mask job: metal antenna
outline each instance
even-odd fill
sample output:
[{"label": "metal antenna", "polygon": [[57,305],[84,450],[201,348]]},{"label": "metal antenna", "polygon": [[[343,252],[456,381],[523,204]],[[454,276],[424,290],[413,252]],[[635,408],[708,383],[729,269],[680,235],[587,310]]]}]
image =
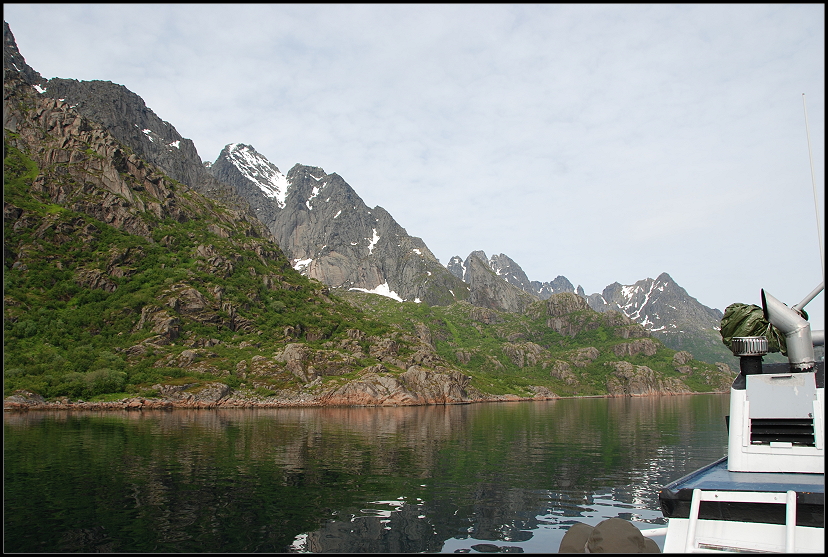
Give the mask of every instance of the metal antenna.
[{"label": "metal antenna", "polygon": [[806,133],[808,145],[810,165],[815,204],[815,208],[819,243],[823,278],[823,285],[825,276],[824,253],[818,206],[818,199],[812,155],[809,129],[808,125],[807,110],[805,100],[805,93],[802,94],[803,103],[803,107],[805,115]]}]

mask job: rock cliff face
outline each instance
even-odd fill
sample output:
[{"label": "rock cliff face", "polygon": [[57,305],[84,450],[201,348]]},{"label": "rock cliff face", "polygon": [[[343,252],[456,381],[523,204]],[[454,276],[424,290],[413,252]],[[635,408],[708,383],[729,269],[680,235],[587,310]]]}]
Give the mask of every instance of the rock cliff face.
[{"label": "rock cliff face", "polygon": [[320,396],[320,401],[327,405],[406,406],[410,405],[466,403],[487,400],[488,398],[469,385],[470,378],[458,372],[446,373],[430,371],[418,366],[411,366],[406,372],[397,377],[373,373],[366,373],[356,381],[351,382],[331,392],[327,392]]},{"label": "rock cliff face", "polygon": [[411,236],[381,207],[369,208],[346,181],[337,174],[329,174],[320,168],[297,164],[285,175],[251,146],[242,144],[229,144],[209,169],[215,177],[235,188],[251,205],[292,261],[297,270],[334,288],[356,289],[378,293],[400,300],[416,301],[434,305],[445,305],[468,298],[466,285],[449,274],[420,238]]},{"label": "rock cliff face", "polygon": [[[558,276],[553,281],[543,282],[529,280],[525,272],[514,260],[502,253],[487,259],[485,252],[481,251],[475,251],[471,253],[487,263],[489,267],[496,275],[510,284],[517,287],[525,292],[544,300],[557,293],[566,292],[575,292],[575,288],[566,277]],[[463,260],[458,256],[454,256],[447,265],[448,270],[454,275],[464,280],[466,276],[466,266]]]},{"label": "rock cliff face", "polygon": [[620,361],[609,364],[614,368],[607,380],[607,389],[611,396],[646,396],[654,394],[687,394],[691,392],[689,388],[677,378],[666,378],[660,377],[653,370],[646,366],[637,366],[625,361]]},{"label": "rock cliff face", "polygon": [[[468,301],[474,305],[487,308],[503,310],[511,312],[521,312],[538,298],[506,280],[506,276],[519,283],[525,279],[525,274],[518,268],[501,276],[491,265],[484,251],[474,251],[463,262],[456,256],[451,259],[447,267],[450,273],[468,284],[469,294]],[[507,258],[501,254],[502,259],[498,259],[503,263]]]},{"label": "rock cliff face", "polygon": [[82,115],[103,125],[117,140],[131,148],[139,157],[157,166],[170,177],[210,197],[239,210],[250,211],[249,203],[234,190],[218,180],[205,168],[192,141],[181,136],[172,124],[161,119],[146,105],[143,99],[123,86],[105,81],[79,81],[70,79],[54,78],[46,82],[44,94],[56,99],[63,99]]},{"label": "rock cliff face", "polygon": [[25,83],[31,86],[36,86],[42,89],[45,85],[46,81],[39,73],[28,65],[18,49],[12,32],[7,22],[4,21],[4,71],[16,72],[21,80]]}]

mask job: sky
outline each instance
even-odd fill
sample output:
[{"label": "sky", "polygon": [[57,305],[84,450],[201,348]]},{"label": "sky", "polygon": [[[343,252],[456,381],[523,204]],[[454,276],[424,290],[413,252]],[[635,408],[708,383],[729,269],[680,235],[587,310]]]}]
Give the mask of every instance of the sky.
[{"label": "sky", "polygon": [[[442,263],[475,250],[509,255],[532,280],[550,281],[561,274],[590,295],[615,282],[627,285],[665,272],[702,304],[722,310],[736,302],[761,305],[761,288],[791,307],[824,281],[825,6],[821,4],[779,5],[444,5],[4,4],[4,15],[28,64],[44,76],[116,82],[141,96],[149,108],[194,142],[202,159],[214,161],[227,143],[250,144],[286,173],[297,162],[342,176],[369,206],[383,206],[410,235],[421,237]],[[814,329],[824,329],[824,292],[806,307]]]}]

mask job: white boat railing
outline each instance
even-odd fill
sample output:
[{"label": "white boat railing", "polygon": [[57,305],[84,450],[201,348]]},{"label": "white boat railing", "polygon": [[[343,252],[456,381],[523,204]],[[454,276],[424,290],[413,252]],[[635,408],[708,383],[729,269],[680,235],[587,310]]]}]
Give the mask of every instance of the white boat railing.
[{"label": "white boat railing", "polygon": [[759,503],[786,504],[785,552],[790,553],[795,552],[796,504],[796,492],[791,490],[785,493],[773,492],[706,491],[699,489],[693,489],[689,519],[689,523],[685,545],[685,552],[711,552],[703,548],[697,546],[696,533],[699,517],[701,501],[709,501],[747,503]]}]

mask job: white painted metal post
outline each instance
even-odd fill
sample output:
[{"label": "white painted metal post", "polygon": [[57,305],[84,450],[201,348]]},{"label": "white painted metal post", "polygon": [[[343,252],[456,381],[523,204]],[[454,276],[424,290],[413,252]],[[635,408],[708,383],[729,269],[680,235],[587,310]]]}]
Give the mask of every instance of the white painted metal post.
[{"label": "white painted metal post", "polygon": [[795,546],[796,510],[797,504],[795,491],[790,490],[786,492],[786,536],[785,549],[786,553],[791,553],[795,552]]},{"label": "white painted metal post", "polygon": [[694,551],[696,529],[699,517],[701,498],[701,489],[694,489],[692,494],[691,505],[689,513],[689,520],[687,536],[685,546],[685,552],[690,553]]}]

